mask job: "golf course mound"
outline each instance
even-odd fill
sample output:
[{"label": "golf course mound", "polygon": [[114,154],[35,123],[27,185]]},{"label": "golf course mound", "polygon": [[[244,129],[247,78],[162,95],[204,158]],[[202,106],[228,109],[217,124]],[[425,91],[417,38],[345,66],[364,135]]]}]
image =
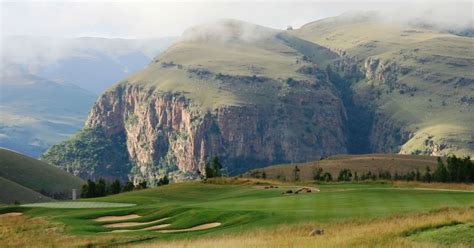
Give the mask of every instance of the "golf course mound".
[{"label": "golf course mound", "polygon": [[77,209],[88,208],[112,208],[129,207],[136,206],[136,204],[123,203],[119,203],[97,202],[45,202],[47,203],[43,203],[23,204],[20,206],[25,207],[31,207],[52,208]]},{"label": "golf course mound", "polygon": [[104,222],[115,221],[119,221],[133,219],[137,218],[142,217],[142,216],[135,214],[128,214],[130,215],[114,216],[104,216],[96,218],[95,221]]},{"label": "golf course mound", "polygon": [[[169,218],[164,218],[148,222],[124,222],[109,224],[103,226],[109,228],[124,227],[131,227],[136,226],[147,225],[156,223],[164,221],[169,219],[172,217],[167,217]],[[97,220],[95,221],[101,221],[99,220],[95,219]],[[135,218],[134,216],[133,218]]]},{"label": "golf course mound", "polygon": [[156,230],[170,226],[172,224],[159,224],[161,225],[157,225],[140,229],[123,229],[110,231],[110,233],[121,233],[128,232],[145,231],[149,231]]},{"label": "golf course mound", "polygon": [[23,215],[23,213],[19,212],[9,212],[11,213],[0,214],[0,218],[14,217]]},{"label": "golf course mound", "polygon": [[161,230],[158,232],[165,233],[170,233],[185,232],[192,231],[203,230],[217,227],[221,225],[221,223],[219,222],[212,222],[214,223],[209,223],[195,226],[190,228],[182,229],[165,230]]}]

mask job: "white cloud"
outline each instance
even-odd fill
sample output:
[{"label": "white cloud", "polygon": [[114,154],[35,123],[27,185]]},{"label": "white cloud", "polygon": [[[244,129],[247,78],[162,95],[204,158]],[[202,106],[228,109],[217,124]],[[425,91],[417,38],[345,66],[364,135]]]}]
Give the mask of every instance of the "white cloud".
[{"label": "white cloud", "polygon": [[92,36],[134,38],[169,36],[179,35],[186,29],[198,23],[208,22],[215,19],[224,18],[239,19],[265,26],[276,28],[284,28],[288,25],[299,26],[305,23],[325,17],[337,15],[350,10],[387,10],[387,16],[395,18],[413,18],[422,17],[435,22],[460,25],[472,24],[472,1],[461,2],[405,1],[357,1],[339,0],[327,2],[321,1],[302,1],[298,2],[290,1],[265,1],[261,2],[247,1],[230,2],[226,1],[192,1],[184,2],[162,1],[142,1],[138,2],[124,1],[103,1],[33,1],[1,2],[2,35],[37,35],[67,37]]}]

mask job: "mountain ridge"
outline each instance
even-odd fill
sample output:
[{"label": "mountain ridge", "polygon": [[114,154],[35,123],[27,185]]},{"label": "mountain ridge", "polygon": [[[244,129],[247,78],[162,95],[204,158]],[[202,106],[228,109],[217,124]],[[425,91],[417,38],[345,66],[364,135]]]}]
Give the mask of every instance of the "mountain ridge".
[{"label": "mountain ridge", "polygon": [[[404,74],[403,70],[389,62],[399,54],[386,60],[373,56],[378,51],[389,52],[413,44],[412,40],[421,39],[426,36],[445,38],[446,34],[407,32],[388,26],[390,37],[401,36],[395,45],[383,42],[355,43],[356,48],[350,48],[350,41],[342,39],[342,45],[328,39],[348,27],[318,27],[315,32],[312,27],[322,23],[308,24],[297,30],[279,31],[261,39],[241,39],[241,34],[252,37],[246,30],[267,33],[259,26],[233,20],[225,20],[209,25],[214,28],[209,40],[207,33],[197,39],[181,39],[141,71],[122,80],[103,94],[93,108],[86,123],[86,128],[99,128],[108,137],[123,136],[131,167],[130,177],[137,181],[146,179],[151,183],[164,174],[172,174],[174,180],[193,177],[202,172],[204,164],[211,156],[219,155],[232,175],[252,168],[276,163],[309,161],[325,156],[342,153],[385,152],[399,152],[403,144],[417,135],[404,118],[410,115],[399,116],[385,108],[399,100],[397,112],[409,110],[406,99],[433,89],[424,81],[417,84],[414,91],[410,82],[400,81],[401,75],[417,76],[411,71]],[[61,156],[65,155],[60,143],[41,157],[58,166],[64,166]],[[379,26],[363,22],[350,23],[356,26],[346,36],[356,37],[364,24],[375,30],[371,37],[379,37]],[[81,155],[65,152],[81,170]],[[451,140],[445,151],[438,149],[439,155],[456,149]],[[410,153],[427,153],[435,150],[420,151],[415,148],[406,149]],[[218,39],[223,26],[232,29],[223,33],[222,39]],[[471,76],[467,70],[461,80],[470,80]],[[441,78],[449,74],[438,69]],[[467,53],[467,62],[474,57]],[[455,59],[456,51],[448,56]],[[463,140],[455,144],[467,145]],[[422,111],[427,108],[422,105],[418,109]],[[474,129],[467,127],[468,134]],[[467,111],[473,111],[468,104]],[[465,117],[454,113],[455,117]],[[326,36],[313,36],[317,33]],[[472,87],[468,82],[466,89]]]}]

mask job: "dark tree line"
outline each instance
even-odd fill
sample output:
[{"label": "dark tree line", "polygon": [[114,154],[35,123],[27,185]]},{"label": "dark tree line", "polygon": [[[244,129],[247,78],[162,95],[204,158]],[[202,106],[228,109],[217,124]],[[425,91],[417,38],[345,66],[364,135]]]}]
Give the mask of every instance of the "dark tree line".
[{"label": "dark tree line", "polygon": [[[97,181],[87,180],[87,183],[82,186],[81,198],[88,198],[101,197],[109,195],[117,194],[122,192],[126,192],[134,190],[139,190],[148,188],[146,181],[143,181],[136,185],[135,185],[130,181],[125,182],[123,187],[118,179],[109,184],[102,178]],[[160,178],[158,182],[158,186],[169,184],[169,178],[165,175],[164,177]]]}]

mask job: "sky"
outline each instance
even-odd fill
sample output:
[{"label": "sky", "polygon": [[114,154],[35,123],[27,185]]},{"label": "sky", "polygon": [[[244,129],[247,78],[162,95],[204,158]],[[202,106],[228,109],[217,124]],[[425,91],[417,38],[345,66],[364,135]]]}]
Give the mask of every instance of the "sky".
[{"label": "sky", "polygon": [[1,30],[1,35],[23,35],[65,37],[65,38],[86,36],[115,38],[145,38],[181,35],[188,28],[194,25],[211,21],[222,18],[232,18],[254,23],[269,27],[282,29],[290,25],[296,28],[306,23],[327,17],[338,15],[348,11],[365,10],[379,10],[386,11],[386,17],[390,19],[405,18],[425,18],[433,21],[462,27],[472,25],[473,21],[473,5],[472,1],[457,2],[453,1],[395,1],[391,0],[367,1],[334,0],[330,1],[226,1],[222,0],[214,1],[189,1],[185,2],[173,1],[109,1],[105,0],[91,1],[1,1]]}]

